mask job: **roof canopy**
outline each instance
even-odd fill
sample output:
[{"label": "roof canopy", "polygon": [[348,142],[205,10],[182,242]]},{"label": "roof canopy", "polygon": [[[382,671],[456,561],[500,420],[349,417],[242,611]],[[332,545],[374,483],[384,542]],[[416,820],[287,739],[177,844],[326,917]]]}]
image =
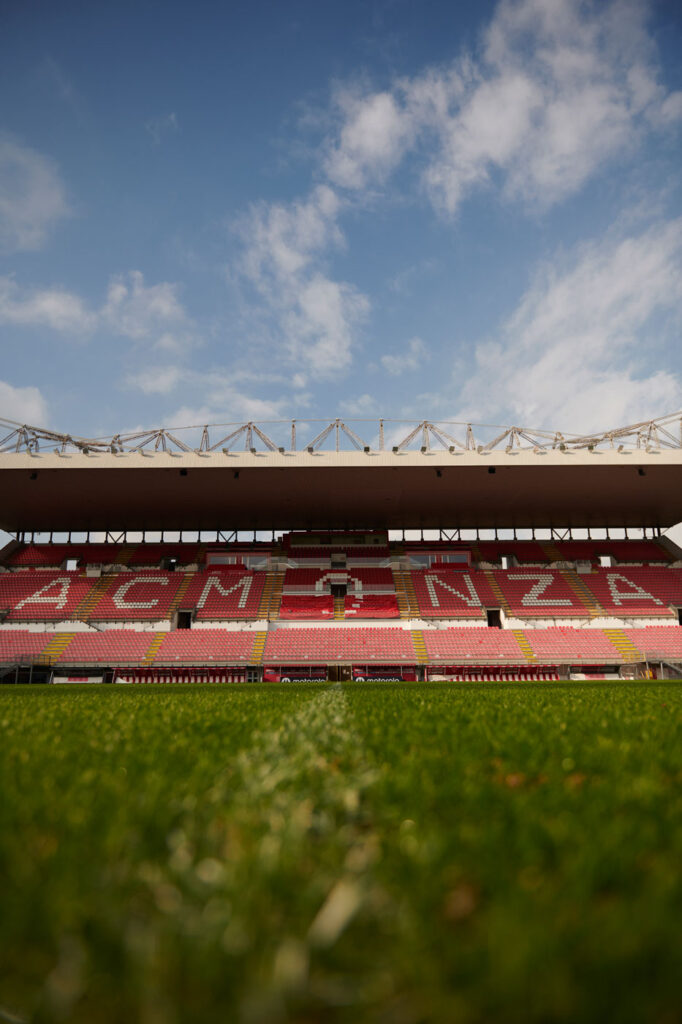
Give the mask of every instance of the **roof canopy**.
[{"label": "roof canopy", "polygon": [[8,531],[234,529],[454,528],[651,526],[668,527],[682,520],[682,451],[671,449],[519,449],[500,450],[430,449],[418,450],[292,451],[132,452],[21,452],[0,454],[0,527]]}]

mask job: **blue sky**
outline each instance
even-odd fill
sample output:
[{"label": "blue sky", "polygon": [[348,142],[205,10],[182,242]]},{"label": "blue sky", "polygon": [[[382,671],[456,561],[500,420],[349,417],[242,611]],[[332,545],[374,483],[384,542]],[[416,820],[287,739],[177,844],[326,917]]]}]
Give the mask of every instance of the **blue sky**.
[{"label": "blue sky", "polygon": [[467,420],[577,431],[606,428],[682,409],[680,334],[682,310],[682,3],[545,0],[468,4],[406,0],[256,3],[20,4],[0,14],[0,416],[90,436],[148,426],[332,416]]}]

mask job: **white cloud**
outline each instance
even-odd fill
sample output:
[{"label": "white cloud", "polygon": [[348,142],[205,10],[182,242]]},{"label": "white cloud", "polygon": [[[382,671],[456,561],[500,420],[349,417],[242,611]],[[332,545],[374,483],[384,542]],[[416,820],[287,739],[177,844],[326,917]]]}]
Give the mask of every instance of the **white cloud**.
[{"label": "white cloud", "polygon": [[139,340],[157,336],[166,328],[187,326],[186,314],[177,296],[178,286],[167,282],[149,286],[145,285],[143,273],[134,269],[127,274],[113,277],[109,285],[106,302],[100,314],[103,323],[109,326],[115,333]]},{"label": "white cloud", "polygon": [[46,327],[60,332],[81,334],[90,330],[95,326],[97,319],[96,315],[88,311],[81,299],[74,294],[58,288],[26,290],[22,291],[11,277],[0,277],[0,323],[28,326]]},{"label": "white cloud", "polygon": [[329,142],[323,163],[331,180],[344,187],[359,189],[384,180],[410,150],[421,164],[422,181],[435,207],[450,216],[473,189],[497,180],[504,196],[545,207],[576,191],[600,166],[637,144],[653,126],[661,128],[682,119],[682,93],[667,94],[658,81],[658,70],[652,43],[646,31],[646,6],[634,0],[587,4],[579,0],[501,0],[485,33],[477,56],[461,55],[447,68],[429,68],[417,76],[396,81],[391,90],[350,98],[343,91],[336,100],[341,116],[336,137]]},{"label": "white cloud", "polygon": [[682,219],[657,226],[638,236],[610,239],[581,248],[567,265],[544,267],[503,329],[502,342],[481,344],[476,348],[476,369],[460,394],[460,408],[455,418],[479,420],[494,414],[498,423],[503,416],[535,428],[549,427],[580,432],[661,415],[682,405],[682,382],[677,372],[658,368],[656,363],[667,340],[677,336],[682,318]]},{"label": "white cloud", "polygon": [[341,411],[349,416],[359,418],[367,418],[378,419],[380,414],[377,401],[373,396],[366,393],[355,398],[343,401],[340,404]]},{"label": "white cloud", "polygon": [[171,112],[167,114],[152,118],[145,123],[145,127],[147,131],[156,145],[160,144],[163,138],[168,135],[177,133],[179,130],[179,124],[175,112]]},{"label": "white cloud", "polygon": [[26,327],[45,327],[58,332],[72,335],[98,331],[149,343],[155,348],[166,353],[179,354],[197,343],[193,325],[178,297],[178,285],[167,282],[146,286],[142,272],[132,271],[125,275],[117,275],[111,279],[105,301],[99,309],[88,309],[80,297],[61,288],[21,289],[12,277],[0,277],[0,323]]},{"label": "white cloud", "polygon": [[402,353],[386,354],[380,357],[380,361],[385,370],[391,375],[396,376],[411,370],[417,370],[421,364],[429,358],[428,350],[424,342],[416,336],[408,344],[406,351]]},{"label": "white cloud", "polygon": [[183,371],[180,367],[174,366],[163,367],[159,366],[140,370],[134,373],[129,374],[126,380],[126,386],[130,388],[137,388],[145,394],[152,394],[167,395],[174,391],[183,379]]},{"label": "white cloud", "polygon": [[341,186],[349,188],[360,188],[366,185],[368,179],[381,180],[391,171],[412,139],[415,127],[411,119],[405,116],[394,96],[388,92],[376,93],[367,97],[357,96],[345,90],[337,94],[336,103],[341,112],[343,121],[338,141],[331,145],[325,160],[325,168],[330,180]]},{"label": "white cloud", "polygon": [[57,222],[69,213],[65,192],[56,167],[50,160],[35,150],[7,139],[0,138],[0,248],[9,251],[27,251],[39,249],[43,245],[50,230]]},{"label": "white cloud", "polygon": [[8,383],[0,380],[0,417],[7,419],[36,426],[46,426],[48,422],[48,408],[46,400],[38,388],[32,386],[22,387],[15,387]]},{"label": "white cloud", "polygon": [[270,400],[252,396],[226,382],[217,382],[206,396],[204,402],[196,406],[185,405],[178,409],[167,418],[169,423],[179,425],[199,425],[215,423],[239,423],[249,421],[261,422],[274,419],[281,419],[287,402],[286,398]]},{"label": "white cloud", "polygon": [[240,269],[255,289],[268,310],[276,338],[280,339],[285,358],[298,364],[300,371],[319,378],[332,377],[346,370],[351,363],[357,328],[369,311],[369,301],[353,285],[333,280],[316,265],[328,248],[342,244],[343,238],[337,224],[340,204],[336,193],[326,185],[314,189],[307,199],[286,204],[257,204],[239,228],[244,247]]}]

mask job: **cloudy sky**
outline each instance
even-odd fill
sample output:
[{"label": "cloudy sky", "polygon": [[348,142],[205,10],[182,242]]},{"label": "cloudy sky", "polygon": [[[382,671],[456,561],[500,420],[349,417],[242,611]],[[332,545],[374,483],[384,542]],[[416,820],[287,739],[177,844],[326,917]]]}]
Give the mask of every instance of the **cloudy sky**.
[{"label": "cloudy sky", "polygon": [[0,13],[0,416],[88,435],[151,426],[300,417],[391,417],[507,423],[575,431],[605,428],[682,409],[682,3],[678,0],[507,0],[464,4],[442,0],[264,0],[180,3],[58,4],[27,0]]}]

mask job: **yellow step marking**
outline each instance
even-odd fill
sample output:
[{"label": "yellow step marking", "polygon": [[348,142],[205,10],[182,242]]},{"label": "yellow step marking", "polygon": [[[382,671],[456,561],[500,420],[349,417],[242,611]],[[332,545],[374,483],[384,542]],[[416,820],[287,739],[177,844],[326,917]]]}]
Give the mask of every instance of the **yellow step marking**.
[{"label": "yellow step marking", "polygon": [[510,615],[511,613],[510,607],[506,599],[492,570],[484,570],[484,574],[490,586],[502,609],[506,615]]},{"label": "yellow step marking", "polygon": [[644,654],[640,651],[629,637],[619,628],[609,628],[602,631],[607,638],[613,645],[624,660],[630,662],[646,660]]},{"label": "yellow step marking", "polygon": [[142,660],[142,665],[149,666],[153,664],[156,656],[162,644],[164,639],[169,634],[165,631],[155,633],[148,649]]},{"label": "yellow step marking", "polygon": [[85,621],[89,620],[103,596],[118,579],[119,575],[115,573],[101,576],[88,593],[79,604],[73,614],[73,618]]},{"label": "yellow step marking", "polygon": [[595,597],[589,589],[572,570],[567,570],[563,569],[558,571],[562,577],[583,605],[589,612],[591,618],[603,616],[606,614],[604,610]]},{"label": "yellow step marking", "polygon": [[258,665],[262,664],[265,646],[267,638],[267,631],[263,630],[255,633],[254,643],[249,661],[249,665]]},{"label": "yellow step marking", "polygon": [[60,632],[53,635],[43,650],[41,651],[36,660],[41,663],[53,664],[66,649],[76,634],[73,632]]},{"label": "yellow step marking", "polygon": [[528,661],[537,661],[537,656],[533,650],[523,630],[515,629],[512,632],[521,650]]},{"label": "yellow step marking", "polygon": [[411,635],[414,649],[417,659],[420,664],[429,664],[429,659],[422,630],[411,630]]},{"label": "yellow step marking", "polygon": [[169,608],[168,615],[169,621],[177,610],[195,575],[193,572],[184,573],[184,577],[173,599]]}]

